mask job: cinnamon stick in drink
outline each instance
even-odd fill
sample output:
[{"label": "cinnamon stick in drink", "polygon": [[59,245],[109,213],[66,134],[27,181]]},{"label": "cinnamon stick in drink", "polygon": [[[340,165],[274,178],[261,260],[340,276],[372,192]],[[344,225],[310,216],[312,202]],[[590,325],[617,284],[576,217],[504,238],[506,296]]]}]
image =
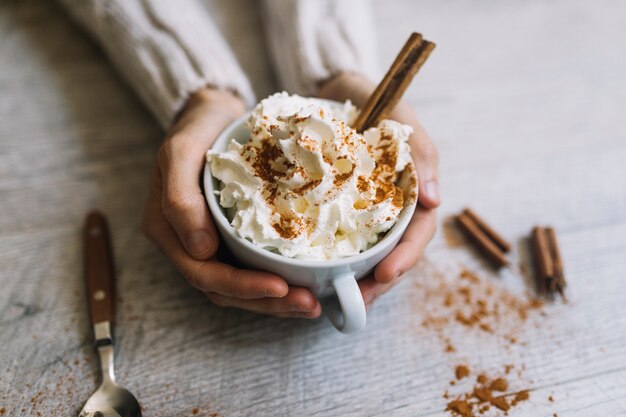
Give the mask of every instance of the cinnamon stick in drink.
[{"label": "cinnamon stick in drink", "polygon": [[357,131],[361,132],[370,127],[377,125],[396,105],[415,75],[419,70],[435,47],[434,43],[423,39],[422,35],[418,33],[412,33],[393,63],[383,79],[369,98],[358,117],[353,126]]}]

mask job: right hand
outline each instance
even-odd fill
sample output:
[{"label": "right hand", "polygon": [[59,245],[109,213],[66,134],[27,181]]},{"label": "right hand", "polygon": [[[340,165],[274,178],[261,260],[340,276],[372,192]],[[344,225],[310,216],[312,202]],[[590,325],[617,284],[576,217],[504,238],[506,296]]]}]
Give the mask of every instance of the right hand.
[{"label": "right hand", "polygon": [[205,293],[210,300],[219,306],[240,308],[254,312],[282,317],[316,318],[321,314],[321,307],[315,296],[307,289],[299,287],[289,287],[283,278],[274,274],[260,271],[241,269],[218,261],[215,256],[219,242],[219,237],[200,187],[206,152],[223,129],[245,112],[245,104],[232,93],[207,88],[199,91],[190,98],[159,150],[151,173],[149,195],[144,210],[141,228],[145,235],[156,244],[186,278],[191,285]]}]

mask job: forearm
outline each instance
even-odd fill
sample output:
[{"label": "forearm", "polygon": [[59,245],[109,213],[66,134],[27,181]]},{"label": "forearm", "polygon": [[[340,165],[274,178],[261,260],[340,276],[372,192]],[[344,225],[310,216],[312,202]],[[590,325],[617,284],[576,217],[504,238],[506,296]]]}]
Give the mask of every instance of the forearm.
[{"label": "forearm", "polygon": [[245,100],[251,106],[255,100],[250,85],[225,41],[201,5],[195,0],[59,0],[62,4],[95,39],[105,51],[113,63],[155,116],[163,127],[167,128],[192,93],[206,86],[210,86],[234,92]]}]

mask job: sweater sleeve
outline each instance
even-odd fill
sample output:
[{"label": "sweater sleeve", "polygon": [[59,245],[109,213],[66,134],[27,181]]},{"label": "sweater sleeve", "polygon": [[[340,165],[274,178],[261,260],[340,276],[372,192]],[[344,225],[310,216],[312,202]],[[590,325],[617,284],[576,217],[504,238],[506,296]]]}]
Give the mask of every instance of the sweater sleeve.
[{"label": "sweater sleeve", "polygon": [[163,127],[168,127],[189,96],[202,87],[211,86],[232,91],[239,95],[250,105],[254,104],[255,98],[250,84],[224,39],[202,6],[195,0],[59,0],[68,11],[98,42],[110,58],[114,65],[135,90]]},{"label": "sweater sleeve", "polygon": [[311,95],[317,91],[319,83],[342,71],[351,71],[358,72],[373,78],[377,78],[375,36],[371,6],[367,0],[263,0],[263,10],[266,35],[270,48],[275,69],[283,88],[292,93]]}]

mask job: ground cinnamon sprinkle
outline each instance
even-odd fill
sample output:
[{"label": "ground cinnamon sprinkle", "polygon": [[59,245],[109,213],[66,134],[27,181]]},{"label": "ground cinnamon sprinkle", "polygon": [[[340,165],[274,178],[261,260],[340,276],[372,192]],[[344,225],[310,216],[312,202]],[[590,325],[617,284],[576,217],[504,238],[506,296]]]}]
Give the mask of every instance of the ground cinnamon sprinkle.
[{"label": "ground cinnamon sprinkle", "polygon": [[[297,138],[298,145],[312,152],[321,152],[323,160],[333,168],[333,186],[323,195],[323,202],[333,199],[355,175],[356,162],[353,158],[359,148],[366,147],[375,163],[375,167],[370,176],[360,176],[355,180],[360,197],[354,204],[355,209],[362,210],[387,201],[396,209],[403,209],[406,200],[410,200],[415,194],[406,195],[395,184],[399,177],[395,170],[398,157],[398,147],[394,138],[390,135],[382,134],[377,147],[373,148],[366,143],[365,139],[344,122],[334,119],[337,128],[335,132],[338,143],[321,143],[313,138],[304,134]],[[292,163],[287,159],[275,134],[284,135],[288,132],[274,132],[281,127],[272,124],[266,133],[255,127],[251,133],[262,138],[243,145],[240,152],[248,167],[262,183],[262,195],[269,209],[279,217],[272,222],[273,229],[284,239],[294,239],[305,231],[310,232],[312,222],[301,212],[284,213],[287,207],[292,207],[289,200],[301,197],[315,189],[322,183],[322,179],[305,171],[302,166]],[[300,181],[294,189],[286,190],[278,186],[297,175]],[[309,118],[309,116],[294,118],[294,123],[299,123]],[[291,130],[288,135],[293,139],[296,133]],[[340,151],[340,144],[342,155],[337,155]]]},{"label": "ground cinnamon sprinkle", "polygon": [[[506,393],[509,385],[507,380],[502,377],[498,377],[491,379],[484,374],[480,374],[477,379],[476,385],[474,385],[470,391],[459,395],[447,403],[446,410],[451,412],[453,416],[462,417],[475,417],[482,416],[490,410],[490,406],[495,407],[502,411],[507,412],[513,407],[524,401],[527,401],[530,397],[528,390]],[[450,395],[446,392],[444,398],[449,399]],[[498,395],[494,395],[495,392],[504,392],[504,394]]]},{"label": "ground cinnamon sprinkle", "polygon": [[310,181],[299,187],[291,191],[295,194],[300,196],[305,194],[312,189],[318,186],[322,181],[321,179],[317,180],[314,180]]},{"label": "ground cinnamon sprinkle", "polygon": [[473,330],[494,335],[511,344],[517,343],[518,339],[517,335],[521,324],[529,320],[531,313],[533,317],[540,314],[543,303],[529,295],[517,296],[489,281],[480,279],[475,273],[467,269],[463,269],[454,279],[438,271],[434,270],[427,273],[429,279],[419,283],[418,295],[423,301],[420,305],[423,327],[435,331],[445,343],[449,345],[449,340],[444,336],[450,325],[455,324],[461,325],[469,330]]},{"label": "ground cinnamon sprinkle", "polygon": [[394,195],[392,200],[392,204],[394,207],[401,208],[403,207],[404,203],[403,191],[398,187],[394,186],[395,190]]},{"label": "ground cinnamon sprinkle", "polygon": [[458,380],[462,379],[468,376],[469,376],[470,372],[469,368],[465,365],[458,365],[455,370],[455,375],[457,379]]},{"label": "ground cinnamon sprinkle", "polygon": [[368,191],[369,189],[369,184],[368,179],[364,176],[358,176],[357,181],[357,188],[360,193],[364,193]]},{"label": "ground cinnamon sprinkle", "polygon": [[[427,263],[422,269],[425,278],[416,284],[415,291],[418,299],[415,304],[421,317],[421,328],[425,331],[434,332],[441,342],[443,351],[454,356],[458,349],[452,346],[462,346],[475,339],[477,343],[495,343],[494,348],[508,348],[522,339],[525,326],[542,324],[543,303],[528,294],[514,294],[496,281],[484,278],[464,267],[452,274],[444,273],[433,265]],[[449,384],[457,393],[445,392],[446,410],[454,417],[478,417],[494,415],[494,408],[505,414],[531,397],[527,389],[518,390],[519,382],[511,381],[511,375],[521,376],[524,366],[509,363],[502,365],[502,370],[494,375],[486,372],[476,373],[475,383],[469,386],[466,381],[472,372],[468,363],[455,366],[453,370],[456,379]],[[453,334],[456,338],[462,330],[463,343],[453,341]]]},{"label": "ground cinnamon sprinkle", "polygon": [[528,400],[530,396],[528,389],[517,393],[511,404],[511,405],[515,406],[517,403]]},{"label": "ground cinnamon sprinkle", "polygon": [[503,378],[498,378],[494,380],[493,380],[489,388],[490,390],[503,392],[507,390],[508,389],[508,385],[507,381]]},{"label": "ground cinnamon sprinkle", "polygon": [[280,213],[279,220],[273,223],[272,226],[280,236],[286,239],[293,239],[301,233],[301,227],[300,220],[291,214]]}]

